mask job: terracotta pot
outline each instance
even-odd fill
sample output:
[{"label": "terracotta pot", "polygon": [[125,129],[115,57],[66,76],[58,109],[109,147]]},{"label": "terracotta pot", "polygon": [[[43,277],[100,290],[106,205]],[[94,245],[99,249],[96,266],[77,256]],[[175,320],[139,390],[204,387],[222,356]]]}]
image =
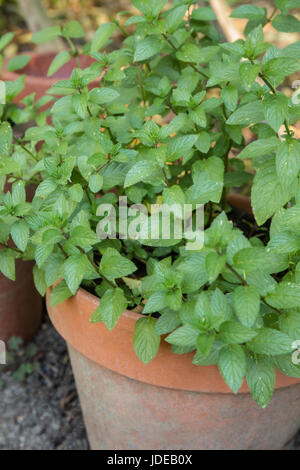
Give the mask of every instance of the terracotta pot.
[{"label": "terracotta pot", "polygon": [[0,340],[8,341],[11,336],[21,337],[26,342],[32,339],[40,326],[42,313],[42,298],[36,290],[33,282],[32,271],[33,263],[16,260],[16,281],[14,282],[9,280],[0,273]]},{"label": "terracotta pot", "polygon": [[[21,71],[14,72],[4,71],[2,78],[5,81],[12,81],[18,79],[24,72],[26,75],[25,84],[25,88],[16,98],[15,102],[18,103],[26,96],[34,92],[36,93],[36,99],[38,99],[45,95],[46,91],[50,89],[57,81],[70,78],[73,68],[78,67],[74,57],[57,72],[57,73],[50,77],[46,76],[50,65],[56,54],[55,52],[51,53],[31,53],[25,55],[31,55],[31,59],[28,65]],[[90,56],[80,56],[79,59],[81,66],[85,68],[92,64],[94,61]],[[94,80],[89,86],[90,87],[98,86],[98,80]]]},{"label": "terracotta pot", "polygon": [[[12,281],[8,279],[0,273],[0,340],[4,341],[8,341],[11,336],[17,336],[22,338],[26,342],[32,339],[39,327],[41,322],[43,299],[35,288],[32,273],[33,263],[20,260],[16,260],[16,281]],[[34,193],[34,185],[27,186],[27,199],[31,200]],[[10,185],[5,185],[5,192],[9,189]]]},{"label": "terracotta pot", "polygon": [[170,345],[163,340],[156,359],[144,366],[135,354],[132,343],[135,324],[140,315],[129,311],[124,312],[113,332],[109,332],[103,323],[92,324],[88,321],[100,300],[81,288],[76,296],[54,308],[48,305],[48,312],[55,327],[67,342],[90,442],[92,449],[192,449],[279,449],[295,435],[300,423],[300,380],[286,377],[276,370],[276,389],[271,404],[264,411],[255,404],[245,381],[238,395],[234,395],[224,382],[216,366],[199,367],[192,364],[193,354],[177,355],[172,353]]}]

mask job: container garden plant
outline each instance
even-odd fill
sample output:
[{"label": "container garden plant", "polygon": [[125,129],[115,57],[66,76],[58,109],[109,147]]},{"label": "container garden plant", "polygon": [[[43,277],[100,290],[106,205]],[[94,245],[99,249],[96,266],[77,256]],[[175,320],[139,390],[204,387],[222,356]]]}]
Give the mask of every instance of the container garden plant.
[{"label": "container garden plant", "polygon": [[[59,97],[51,109],[49,122],[29,128],[21,142],[12,144],[8,123],[2,123],[2,159],[6,163],[17,160],[21,144],[28,150],[21,153],[26,166],[12,169],[16,179],[11,192],[1,199],[0,222],[18,234],[18,252],[6,247],[4,254],[9,265],[18,257],[34,258],[34,279],[39,292],[46,295],[51,321],[67,342],[91,444],[93,449],[280,449],[295,434],[299,426],[300,373],[298,343],[300,336],[299,141],[295,138],[291,127],[300,116],[300,106],[279,90],[286,76],[300,69],[300,47],[298,42],[281,50],[264,41],[263,26],[270,21],[265,10],[248,4],[234,12],[249,19],[245,38],[230,44],[222,41],[214,25],[215,15],[209,7],[201,7],[187,13],[192,2],[176,1],[165,11],[166,1],[133,0],[141,14],[127,19],[126,37],[120,49],[108,54],[104,49],[116,25],[111,23],[101,26],[85,50],[97,63],[84,69],[74,68],[69,79],[57,82],[49,93]],[[200,206],[204,208],[204,246],[200,244],[202,231],[196,231],[198,244],[192,246],[188,229],[180,236],[146,236],[151,218],[162,205],[176,205],[171,225],[180,220],[185,203],[189,208],[189,223],[196,222]],[[282,3],[272,20],[276,29],[294,29],[297,21]],[[33,177],[40,180],[31,204],[16,213],[15,201],[24,198],[24,185]],[[251,208],[235,203],[239,198],[228,198],[231,188],[251,186]],[[249,143],[244,141],[243,132],[249,126],[255,138]],[[99,88],[87,89],[97,73],[101,80]]]}]

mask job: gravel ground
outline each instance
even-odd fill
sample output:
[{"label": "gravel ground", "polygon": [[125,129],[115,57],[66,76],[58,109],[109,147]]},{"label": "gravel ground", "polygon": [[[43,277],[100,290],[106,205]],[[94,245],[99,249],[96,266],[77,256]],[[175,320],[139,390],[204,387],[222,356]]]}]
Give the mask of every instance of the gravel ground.
[{"label": "gravel ground", "polygon": [[37,358],[40,364],[39,370],[30,374],[24,382],[16,382],[9,371],[0,374],[4,385],[0,393],[0,450],[15,450],[19,449],[34,450],[85,450],[89,448],[81,411],[65,343],[46,319],[34,342],[38,348]]},{"label": "gravel ground", "polygon": [[[46,318],[40,331],[35,339],[35,343],[38,349],[34,359],[38,360],[40,369],[32,373],[22,382],[16,382],[10,370],[2,372],[4,366],[0,366],[2,386],[0,393],[0,450],[85,450],[89,449],[87,438],[75,385],[65,344]],[[295,441],[289,449],[300,450],[300,432]]]}]

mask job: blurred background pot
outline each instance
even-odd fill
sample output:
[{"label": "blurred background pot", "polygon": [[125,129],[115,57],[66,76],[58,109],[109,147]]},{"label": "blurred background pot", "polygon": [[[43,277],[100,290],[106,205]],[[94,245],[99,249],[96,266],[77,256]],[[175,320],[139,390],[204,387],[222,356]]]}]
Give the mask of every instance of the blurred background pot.
[{"label": "blurred background pot", "polygon": [[[43,53],[30,53],[25,55],[31,55],[31,60],[25,68],[16,72],[4,71],[2,78],[5,81],[13,81],[18,79],[22,74],[26,74],[24,90],[17,96],[16,101],[18,103],[26,96],[34,92],[36,93],[36,100],[44,96],[45,96],[47,90],[49,90],[57,81],[69,78],[73,69],[77,67],[75,58],[73,58],[56,73],[50,77],[47,75],[49,67],[56,55],[55,52],[47,52]],[[90,56],[80,56],[79,59],[81,67],[85,68],[91,65],[94,61]],[[95,80],[90,83],[89,87],[94,87],[98,86],[98,80]]]}]

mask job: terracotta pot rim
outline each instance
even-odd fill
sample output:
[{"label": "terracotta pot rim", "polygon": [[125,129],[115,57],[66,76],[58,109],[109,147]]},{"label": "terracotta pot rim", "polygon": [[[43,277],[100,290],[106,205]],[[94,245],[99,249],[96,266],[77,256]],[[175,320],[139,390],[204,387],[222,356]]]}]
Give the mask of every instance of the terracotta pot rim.
[{"label": "terracotta pot rim", "polygon": [[[47,305],[50,318],[56,329],[68,343],[86,357],[110,370],[133,379],[156,386],[173,389],[217,394],[232,393],[222,378],[217,366],[196,366],[191,363],[195,352],[182,355],[173,354],[170,344],[162,340],[158,355],[149,363],[145,365],[137,358],[132,343],[135,324],[143,315],[127,310],[122,315],[113,331],[109,331],[103,323],[91,324],[89,320],[95,308],[99,305],[100,299],[80,287],[76,295],[54,308],[49,306],[50,288],[47,293]],[[284,388],[300,382],[299,379],[288,377],[276,370],[276,388]],[[249,393],[249,389],[245,379],[239,393]]]}]

